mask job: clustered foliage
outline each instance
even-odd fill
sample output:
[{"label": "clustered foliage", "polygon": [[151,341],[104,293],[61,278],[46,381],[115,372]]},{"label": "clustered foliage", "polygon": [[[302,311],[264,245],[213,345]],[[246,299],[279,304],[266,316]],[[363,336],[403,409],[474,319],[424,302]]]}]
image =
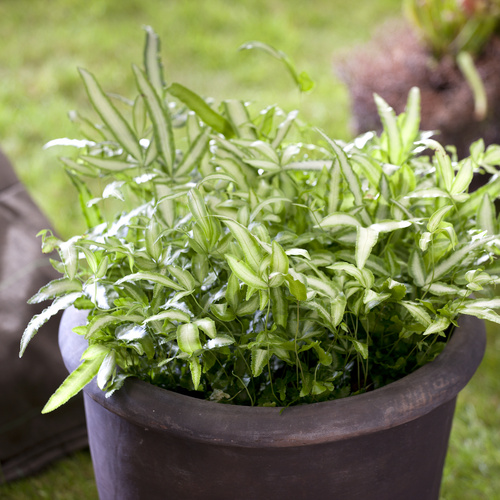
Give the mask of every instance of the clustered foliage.
[{"label": "clustered foliage", "polygon": [[[80,364],[50,400],[44,411],[55,409],[97,375],[97,384],[110,394],[132,376],[172,390],[185,392],[216,401],[250,405],[289,405],[334,399],[381,387],[433,359],[442,349],[459,314],[469,314],[499,322],[498,299],[470,298],[471,293],[498,282],[494,267],[499,250],[498,225],[494,203],[500,192],[495,166],[500,160],[500,147],[473,144],[470,158],[457,162],[436,142],[419,132],[419,92],[413,88],[405,113],[397,117],[382,99],[375,97],[385,129],[382,135],[368,134],[346,145],[298,122],[297,112],[285,113],[274,105],[257,112],[241,101],[225,100],[217,108],[179,84],[164,85],[157,35],[147,30],[144,70],[133,66],[139,95],[132,101],[107,96],[90,73],[80,70],[90,99],[102,122],[100,126],[80,117],[86,139],[78,142],[78,157],[62,159],[76,186],[90,230],[63,242],[47,232],[43,233],[44,251],[58,250],[61,259],[53,264],[65,276],[41,289],[31,302],[53,299],[52,305],[30,322],[23,336],[21,352],[47,317],[72,305],[89,310],[88,324],[75,330],[90,342]],[[494,175],[490,182],[473,194],[466,193],[474,172],[486,170]],[[121,206],[112,220],[103,221],[99,204],[114,202]],[[98,199],[91,195],[88,185],[104,187]],[[314,137],[314,143],[300,142],[305,137]]]},{"label": "clustered foliage", "polygon": [[488,42],[492,35],[498,32],[500,21],[500,2],[496,0],[404,0],[404,8],[407,16],[436,58],[440,58],[448,54],[456,55],[464,50],[475,55],[479,54]]}]

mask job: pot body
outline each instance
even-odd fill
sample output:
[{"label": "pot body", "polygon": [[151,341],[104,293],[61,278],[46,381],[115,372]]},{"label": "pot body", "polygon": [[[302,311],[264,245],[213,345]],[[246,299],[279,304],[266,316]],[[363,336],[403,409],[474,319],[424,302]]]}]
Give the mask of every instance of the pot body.
[{"label": "pot body", "polygon": [[[401,500],[438,500],[442,473],[457,395],[473,374],[482,359],[485,346],[484,323],[474,318],[464,317],[448,345],[436,360],[397,382],[372,392],[336,401],[286,408],[253,408],[218,404],[173,393],[137,380],[128,380],[122,389],[107,399],[93,381],[84,391],[89,439],[100,500],[173,499],[295,499],[334,498],[338,500]],[[71,332],[71,328],[85,321],[85,313],[68,310],[61,321],[60,340],[63,357],[70,371],[77,365],[86,341]]]}]

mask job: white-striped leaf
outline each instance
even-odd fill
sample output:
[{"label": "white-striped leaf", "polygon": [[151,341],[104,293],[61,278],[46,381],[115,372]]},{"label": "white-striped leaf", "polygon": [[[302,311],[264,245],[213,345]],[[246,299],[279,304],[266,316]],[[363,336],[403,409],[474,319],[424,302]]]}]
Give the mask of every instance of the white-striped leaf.
[{"label": "white-striped leaf", "polygon": [[330,313],[332,324],[335,328],[342,322],[346,307],[347,303],[347,299],[343,293],[339,293],[330,301]]},{"label": "white-striped leaf", "polygon": [[427,328],[432,324],[432,320],[430,316],[425,307],[419,304],[412,302],[404,301],[399,302],[411,315],[415,320],[421,324],[426,328]]},{"label": "white-striped leaf", "polygon": [[372,224],[367,228],[378,233],[385,232],[390,232],[407,227],[409,227],[412,223],[411,221],[403,220],[398,221],[394,220],[389,221],[384,221],[377,223]]},{"label": "white-striped leaf", "polygon": [[262,258],[262,250],[256,239],[248,230],[245,226],[233,220],[224,219],[224,223],[238,242],[244,254],[245,258],[252,270],[256,272],[259,270]]},{"label": "white-striped leaf", "polygon": [[259,203],[251,213],[250,216],[250,222],[251,222],[255,219],[258,214],[265,206],[276,203],[286,202],[290,203],[292,201],[288,198],[282,197],[271,197]]},{"label": "white-striped leaf", "polygon": [[493,239],[493,237],[488,238],[484,238],[476,241],[456,251],[449,257],[434,268],[433,272],[429,273],[425,284],[430,284],[432,281],[437,280],[448,272],[454,267],[462,262],[463,259],[467,256],[475,249],[480,246],[482,246]]},{"label": "white-striped leaf", "polygon": [[271,296],[271,303],[274,322],[278,325],[286,328],[288,316],[288,303],[285,296],[284,290],[280,286],[275,288],[271,288],[270,292]]},{"label": "white-striped leaf", "polygon": [[498,233],[498,226],[496,218],[496,211],[494,203],[491,200],[488,194],[486,193],[482,200],[477,213],[477,225],[480,230],[487,231],[489,235],[494,235]]},{"label": "white-striped leaf", "polygon": [[431,325],[427,327],[425,331],[424,330],[423,335],[428,335],[438,333],[446,330],[449,326],[451,322],[448,318],[439,316],[437,320],[433,321]]},{"label": "white-striped leaf", "polygon": [[374,277],[370,270],[364,269],[360,269],[352,264],[343,262],[339,262],[332,265],[326,268],[345,272],[356,280],[362,286],[367,289],[373,288],[374,281]]},{"label": "white-striped leaf", "polygon": [[290,112],[289,112],[285,120],[279,125],[275,136],[272,142],[272,147],[276,149],[281,143],[284,139],[290,130],[299,112],[295,110]]},{"label": "white-striped leaf", "polygon": [[272,273],[278,273],[287,274],[289,266],[289,260],[285,252],[281,246],[275,241],[273,241],[272,245],[271,264],[270,269]]},{"label": "white-striped leaf", "polygon": [[75,244],[77,240],[77,237],[73,237],[65,242],[61,242],[59,245],[60,252],[62,261],[64,265],[66,274],[68,275],[69,279],[73,280],[76,274],[78,266],[78,251]]},{"label": "white-striped leaf", "polygon": [[56,298],[50,306],[43,310],[40,314],[33,316],[23,333],[20,344],[20,350],[19,357],[22,357],[27,346],[32,339],[36,334],[41,326],[46,323],[49,319],[60,311],[66,309],[76,301],[82,294],[79,292],[76,292]]},{"label": "white-striped leaf", "polygon": [[87,385],[97,374],[101,365],[109,350],[103,346],[97,345],[90,345],[82,356],[83,362],[68,376],[57,390],[50,398],[42,410],[42,413],[46,414],[56,409],[65,403]]},{"label": "white-striped leaf", "polygon": [[142,149],[139,144],[138,140],[127,121],[123,117],[100,87],[94,76],[86,70],[80,68],[79,70],[85,85],[90,101],[101,118],[121,146],[133,157],[140,162],[142,158]]},{"label": "white-striped leaf", "polygon": [[181,163],[177,166],[175,174],[179,177],[180,176],[189,174],[196,166],[207,150],[210,136],[208,131],[205,130],[199,134],[192,143],[189,149],[182,159]]},{"label": "white-striped leaf", "polygon": [[199,331],[198,326],[192,323],[186,323],[178,326],[177,331],[177,342],[180,350],[188,354],[192,354],[197,351],[202,349],[202,345],[199,336]]},{"label": "white-striped leaf", "polygon": [[337,212],[338,213],[333,213],[327,216],[320,222],[319,227],[326,228],[340,226],[345,226],[360,227],[361,224],[355,217],[345,213]]},{"label": "white-striped leaf", "polygon": [[169,114],[151,83],[148,80],[142,70],[133,64],[133,69],[139,91],[143,94],[151,121],[153,125],[153,131],[156,146],[165,164],[167,173],[172,175],[175,156],[175,147],[171,121]]},{"label": "white-striped leaf", "polygon": [[380,117],[385,131],[387,135],[389,159],[390,163],[396,165],[400,165],[402,160],[403,144],[401,134],[393,108],[388,105],[386,101],[376,94],[375,93],[374,98],[377,108]]},{"label": "white-striped leaf", "polygon": [[411,252],[408,264],[408,273],[413,279],[415,283],[418,287],[422,287],[426,282],[426,273],[425,266],[422,254],[418,249],[415,249]]},{"label": "white-striped leaf", "polygon": [[474,316],[481,319],[485,319],[485,320],[500,324],[500,316],[492,310],[479,307],[468,307],[466,306],[460,310],[461,314],[469,315]]},{"label": "white-striped leaf", "polygon": [[112,377],[114,372],[116,368],[116,353],[112,350],[107,353],[102,362],[99,368],[96,381],[98,386],[101,390],[105,390],[107,384]]},{"label": "white-striped leaf", "polygon": [[355,253],[356,264],[359,269],[363,269],[364,266],[367,260],[370,255],[373,248],[377,242],[378,238],[378,232],[371,228],[357,227],[357,233]]},{"label": "white-striped leaf", "polygon": [[144,320],[144,324],[154,321],[166,321],[164,320],[173,321],[177,321],[186,323],[190,321],[191,317],[188,313],[176,309],[174,310],[170,310],[159,313],[148,318]]},{"label": "white-striped leaf", "polygon": [[[364,203],[360,180],[354,171],[345,152],[337,143],[321,132],[321,134],[325,139],[333,150],[340,164],[340,168],[352,194],[353,194],[355,202],[357,206],[364,206]],[[365,208],[360,213],[364,223],[367,225],[371,225],[371,219]]]},{"label": "white-striped leaf", "polygon": [[159,273],[149,272],[139,272],[137,273],[133,273],[122,278],[116,282],[116,286],[126,282],[132,282],[144,280],[159,284],[165,287],[178,291],[184,291],[184,288],[170,279],[163,275]]},{"label": "white-striped leaf", "polygon": [[70,292],[79,292],[82,290],[82,286],[81,282],[77,280],[73,280],[66,278],[60,278],[52,281],[48,284],[40,289],[34,296],[29,299],[28,303],[35,304],[47,300],[52,299],[57,296],[63,294]]},{"label": "white-striped leaf", "polygon": [[146,32],[146,41],[144,55],[144,66],[149,80],[152,84],[159,96],[161,96],[164,88],[163,69],[161,61],[160,48],[160,40],[158,36],[150,26],[145,26],[144,28]]},{"label": "white-striped leaf", "polygon": [[473,177],[473,170],[472,159],[468,158],[462,162],[461,161],[460,167],[456,176],[451,186],[450,194],[455,195],[462,193],[468,189]]},{"label": "white-striped leaf", "polygon": [[244,102],[237,100],[225,100],[223,103],[227,117],[237,131],[239,137],[249,139],[257,139],[257,134],[255,128],[250,118],[247,107]]},{"label": "white-striped leaf", "polygon": [[444,283],[439,282],[435,282],[431,284],[424,287],[424,291],[428,291],[434,295],[440,296],[445,295],[454,295],[459,296],[460,288]]},{"label": "white-striped leaf", "polygon": [[261,290],[267,290],[268,286],[266,282],[255,273],[249,265],[233,256],[226,253],[225,257],[231,269],[238,279],[250,287]]},{"label": "white-striped leaf", "polygon": [[443,220],[445,215],[452,209],[454,208],[453,205],[445,205],[432,214],[432,215],[429,219],[427,226],[427,230],[432,233],[436,231]]},{"label": "white-striped leaf", "polygon": [[110,158],[102,158],[88,155],[84,155],[79,158],[91,165],[96,167],[101,170],[113,172],[118,172],[138,167],[138,164],[122,160],[118,160]]},{"label": "white-striped leaf", "polygon": [[420,124],[420,92],[418,87],[412,87],[408,95],[408,98],[405,110],[404,120],[401,126],[401,135],[403,146],[408,151],[418,136]]},{"label": "white-striped leaf", "polygon": [[187,291],[193,291],[195,287],[195,280],[189,271],[180,268],[172,265],[168,265],[167,268],[170,273],[174,276],[182,287]]}]

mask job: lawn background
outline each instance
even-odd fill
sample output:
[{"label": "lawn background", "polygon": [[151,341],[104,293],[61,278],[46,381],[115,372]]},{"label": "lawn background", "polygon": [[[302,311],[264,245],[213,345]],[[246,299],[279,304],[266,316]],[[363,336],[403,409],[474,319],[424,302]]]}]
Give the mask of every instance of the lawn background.
[{"label": "lawn background", "polygon": [[[197,0],[115,0],[111,1],[41,0],[3,0],[0,4],[0,144],[33,197],[64,238],[84,228],[75,194],[56,157],[69,152],[59,148],[41,149],[49,140],[61,137],[79,138],[77,127],[67,117],[68,110],[76,109],[89,115],[89,106],[76,69],[79,65],[93,72],[106,90],[129,95],[133,85],[131,63],[141,63],[144,37],[143,25],[152,25],[160,36],[167,80],[181,82],[203,95],[220,98],[239,98],[267,105],[275,102],[287,110],[298,108],[303,119],[313,122],[336,138],[349,139],[349,104],[346,88],[335,78],[334,61],[347,55],[350,47],[368,40],[381,23],[400,14],[400,0],[313,1],[283,0],[213,0],[209,2]],[[489,325],[489,344],[487,356],[473,380],[460,396],[446,465],[441,498],[449,500],[500,499],[500,382],[497,375],[500,358],[500,329]],[[56,500],[97,499],[88,451],[58,462],[39,475],[0,488],[0,498],[14,500],[46,498]],[[238,47],[249,40],[262,40],[288,53],[300,71],[306,70],[317,83],[311,94],[299,95],[290,78],[276,61],[262,53],[237,51]]]}]

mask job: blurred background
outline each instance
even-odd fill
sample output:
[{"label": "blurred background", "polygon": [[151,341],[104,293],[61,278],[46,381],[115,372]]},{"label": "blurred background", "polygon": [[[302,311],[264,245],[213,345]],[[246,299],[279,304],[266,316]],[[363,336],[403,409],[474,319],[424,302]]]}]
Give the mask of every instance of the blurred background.
[{"label": "blurred background", "polygon": [[[0,4],[0,145],[33,198],[63,238],[84,229],[76,194],[56,157],[67,153],[59,147],[44,150],[42,146],[52,139],[63,137],[79,138],[78,126],[69,120],[68,112],[73,109],[89,115],[90,108],[76,68],[83,67],[94,73],[105,90],[126,96],[133,95],[132,63],[141,64],[144,38],[143,25],[151,25],[161,38],[165,76],[168,82],[179,81],[204,96],[244,99],[266,105],[276,103],[286,110],[299,109],[302,119],[313,123],[337,139],[351,139],[349,94],[345,85],[337,78],[335,67],[353,48],[368,41],[386,20],[401,18],[401,0],[358,0],[351,2],[336,0],[306,2],[297,0],[213,0],[209,2],[194,0],[115,0],[87,2],[72,0],[35,1],[31,0],[3,0]],[[500,358],[500,329],[489,325],[489,345],[486,357],[479,371],[460,397],[447,460],[442,491],[442,499],[500,499],[500,382],[497,375]],[[37,498],[93,500],[97,498],[89,454],[83,452],[58,462],[36,476],[0,487],[0,498],[16,500]],[[250,39],[263,41],[287,53],[300,71],[305,70],[317,84],[312,92],[301,95],[279,63],[261,52],[236,50]]]}]

